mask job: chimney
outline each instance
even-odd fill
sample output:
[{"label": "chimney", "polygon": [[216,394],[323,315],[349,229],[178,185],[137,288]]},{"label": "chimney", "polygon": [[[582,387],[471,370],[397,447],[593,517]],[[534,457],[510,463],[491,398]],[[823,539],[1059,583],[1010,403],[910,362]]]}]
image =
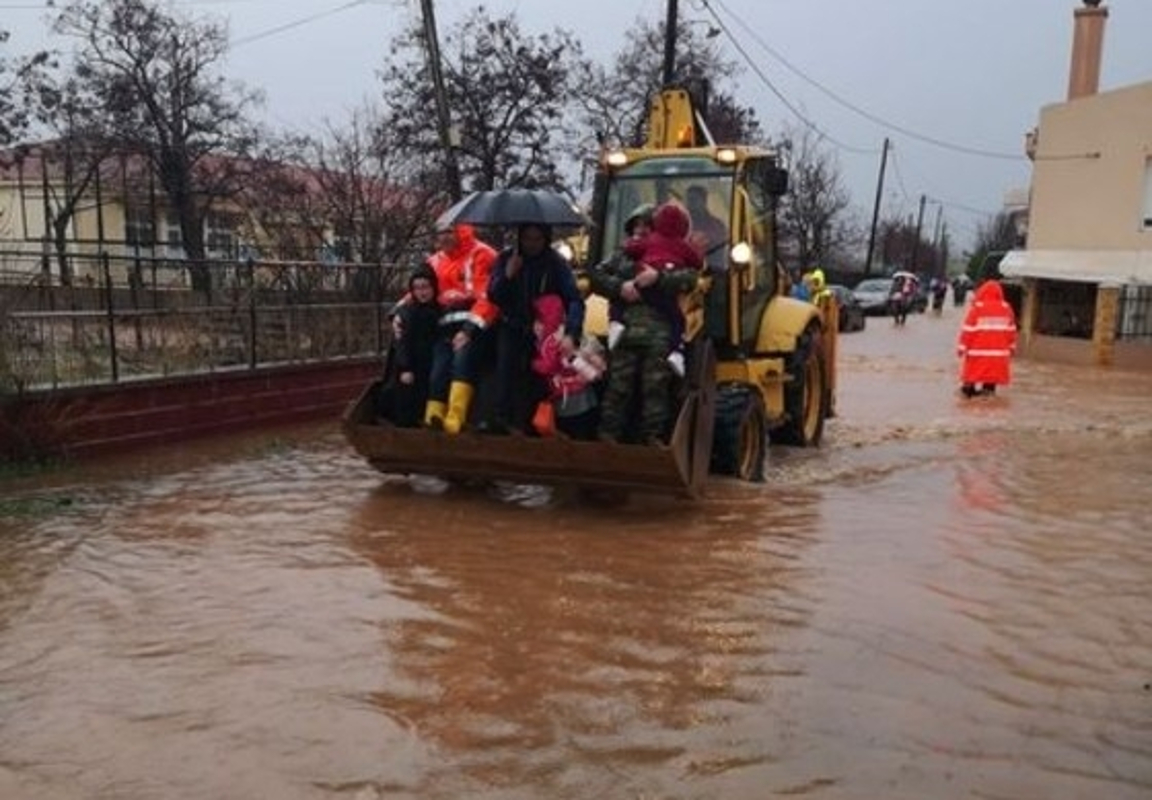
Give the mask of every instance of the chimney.
[{"label": "chimney", "polygon": [[1098,93],[1099,83],[1105,23],[1109,13],[1107,7],[1100,7],[1102,0],[1084,0],[1084,7],[1077,8],[1074,13],[1074,31],[1068,93],[1068,101]]}]

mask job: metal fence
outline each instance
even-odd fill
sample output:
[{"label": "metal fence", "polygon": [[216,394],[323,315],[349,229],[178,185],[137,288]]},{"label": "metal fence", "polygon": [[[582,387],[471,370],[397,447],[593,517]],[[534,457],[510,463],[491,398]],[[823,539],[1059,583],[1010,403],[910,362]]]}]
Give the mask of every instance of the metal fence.
[{"label": "metal fence", "polygon": [[1117,338],[1122,340],[1152,342],[1152,286],[1125,285],[1122,290],[1120,298],[1120,312],[1118,316]]},{"label": "metal fence", "polygon": [[44,259],[13,269],[13,254],[0,254],[6,268],[0,279],[0,392],[110,383],[154,377],[187,375],[223,370],[248,370],[267,365],[321,361],[381,354],[387,343],[386,311],[406,283],[409,270],[403,266],[293,262],[189,262],[99,254],[76,254],[71,257],[68,284],[62,283],[52,261]]}]

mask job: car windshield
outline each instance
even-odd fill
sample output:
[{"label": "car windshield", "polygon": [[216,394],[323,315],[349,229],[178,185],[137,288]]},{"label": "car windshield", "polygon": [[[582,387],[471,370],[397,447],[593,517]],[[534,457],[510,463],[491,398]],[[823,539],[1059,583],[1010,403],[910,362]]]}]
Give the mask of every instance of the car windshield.
[{"label": "car windshield", "polygon": [[891,279],[869,279],[858,284],[855,291],[860,292],[887,292],[891,284]]}]

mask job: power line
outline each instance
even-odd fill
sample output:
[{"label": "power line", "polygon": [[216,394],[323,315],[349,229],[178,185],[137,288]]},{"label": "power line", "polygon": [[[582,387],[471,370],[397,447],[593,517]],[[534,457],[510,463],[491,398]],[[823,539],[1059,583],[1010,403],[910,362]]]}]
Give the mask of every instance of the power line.
[{"label": "power line", "polygon": [[906,201],[911,201],[911,196],[907,189],[905,181],[897,157],[898,150],[893,146],[891,160],[893,171],[896,177],[901,193]]},{"label": "power line", "polygon": [[980,209],[944,199],[933,197],[929,198],[945,207],[954,209],[985,218],[995,217],[997,212],[992,212],[984,209]]},{"label": "power line", "polygon": [[773,48],[748,24],[726,6],[722,0],[700,0],[703,6],[714,18],[718,18],[716,11],[710,6],[713,2],[737,22],[753,40],[757,42],[762,48],[785,67],[834,101],[874,123],[914,139],[945,149],[969,155],[994,159],[1020,161],[1026,157],[1021,154],[1012,154],[972,147],[951,142],[917,132],[901,125],[886,120],[843,98],[803,72]]},{"label": "power line", "polygon": [[724,21],[714,11],[705,0],[704,7],[712,16],[717,26],[721,29],[733,46],[757,76],[780,102],[802,123],[822,138],[826,139],[844,150],[860,154],[871,155],[876,154],[876,150],[851,146],[841,142],[824,131],[797,109],[772,82],[735,37]]},{"label": "power line", "polygon": [[369,0],[352,0],[339,6],[323,11],[253,34],[235,39],[230,43],[233,48],[254,42],[310,23],[355,7],[367,4]]}]

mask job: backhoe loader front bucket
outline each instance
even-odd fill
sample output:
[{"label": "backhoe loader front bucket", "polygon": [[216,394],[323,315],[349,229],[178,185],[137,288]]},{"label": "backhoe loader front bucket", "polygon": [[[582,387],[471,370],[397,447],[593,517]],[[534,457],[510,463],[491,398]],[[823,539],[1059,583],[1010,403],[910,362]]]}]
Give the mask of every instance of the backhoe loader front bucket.
[{"label": "backhoe loader front bucket", "polygon": [[343,419],[345,432],[353,447],[376,468],[385,473],[418,473],[458,479],[504,480],[541,484],[657,491],[697,496],[702,489],[710,456],[711,438],[697,435],[698,414],[712,412],[696,392],[691,392],[683,404],[668,445],[647,446],[573,440],[562,437],[537,438],[519,434],[501,436],[467,431],[454,435],[420,428],[401,428],[375,418],[374,399],[380,382],[373,382],[348,408]]}]

